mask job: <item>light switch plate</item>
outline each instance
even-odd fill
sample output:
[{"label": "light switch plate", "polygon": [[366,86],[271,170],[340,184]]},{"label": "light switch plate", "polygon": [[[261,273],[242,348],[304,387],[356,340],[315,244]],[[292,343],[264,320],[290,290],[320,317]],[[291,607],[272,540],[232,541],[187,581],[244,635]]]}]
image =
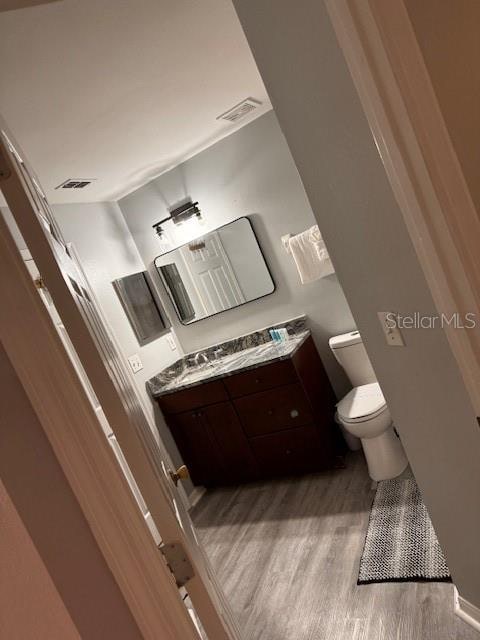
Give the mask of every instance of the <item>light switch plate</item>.
[{"label": "light switch plate", "polygon": [[397,314],[394,312],[378,312],[378,317],[385,335],[386,341],[389,346],[406,346],[401,332],[396,323]]},{"label": "light switch plate", "polygon": [[129,355],[128,360],[131,368],[134,374],[135,373],[136,373],[143,369],[143,364],[138,354],[134,354],[130,356]]},{"label": "light switch plate", "polygon": [[166,335],[166,339],[169,346],[172,351],[176,350],[177,348],[173,335],[170,333]]}]

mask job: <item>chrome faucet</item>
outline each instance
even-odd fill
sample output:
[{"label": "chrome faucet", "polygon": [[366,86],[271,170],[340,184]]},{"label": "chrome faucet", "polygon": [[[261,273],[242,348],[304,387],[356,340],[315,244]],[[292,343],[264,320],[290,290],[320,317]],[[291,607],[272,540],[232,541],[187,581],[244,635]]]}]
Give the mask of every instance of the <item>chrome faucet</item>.
[{"label": "chrome faucet", "polygon": [[196,365],[199,366],[200,358],[202,357],[205,364],[209,364],[210,362],[206,353],[204,352],[199,352],[195,355],[194,360]]}]

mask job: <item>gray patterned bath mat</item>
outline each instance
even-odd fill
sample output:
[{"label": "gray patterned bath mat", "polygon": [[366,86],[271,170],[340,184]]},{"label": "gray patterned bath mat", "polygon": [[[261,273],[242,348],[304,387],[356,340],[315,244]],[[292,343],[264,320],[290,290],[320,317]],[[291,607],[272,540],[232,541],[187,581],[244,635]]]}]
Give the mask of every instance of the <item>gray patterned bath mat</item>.
[{"label": "gray patterned bath mat", "polygon": [[451,581],[450,574],[431,522],[417,485],[414,479],[394,479],[379,482],[371,510],[367,533],[359,571],[358,584],[368,584],[380,582],[422,581]]}]

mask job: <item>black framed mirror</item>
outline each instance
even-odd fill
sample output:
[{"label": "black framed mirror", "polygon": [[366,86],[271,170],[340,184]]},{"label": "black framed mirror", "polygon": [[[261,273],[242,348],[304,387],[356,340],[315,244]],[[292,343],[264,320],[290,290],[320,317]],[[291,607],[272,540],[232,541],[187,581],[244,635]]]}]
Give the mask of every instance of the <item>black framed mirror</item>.
[{"label": "black framed mirror", "polygon": [[269,295],[275,291],[275,285],[259,244],[251,222],[247,217],[242,217],[157,257],[154,262],[156,268],[165,286],[180,321],[187,325]]}]

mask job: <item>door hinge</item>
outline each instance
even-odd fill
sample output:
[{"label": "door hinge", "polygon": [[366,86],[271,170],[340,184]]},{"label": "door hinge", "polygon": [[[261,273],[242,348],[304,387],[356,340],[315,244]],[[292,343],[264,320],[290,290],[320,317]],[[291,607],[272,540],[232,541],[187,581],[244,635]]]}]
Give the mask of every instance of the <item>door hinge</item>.
[{"label": "door hinge", "polygon": [[40,276],[38,276],[34,281],[35,287],[40,290],[41,289],[46,289],[46,287],[43,278]]},{"label": "door hinge", "polygon": [[11,171],[7,161],[5,157],[3,149],[0,149],[0,181],[6,180],[6,179],[10,177],[11,173]]},{"label": "door hinge", "polygon": [[174,577],[177,585],[177,587],[182,587],[196,575],[181,543],[168,543],[159,545],[159,549],[165,558],[168,566]]}]

